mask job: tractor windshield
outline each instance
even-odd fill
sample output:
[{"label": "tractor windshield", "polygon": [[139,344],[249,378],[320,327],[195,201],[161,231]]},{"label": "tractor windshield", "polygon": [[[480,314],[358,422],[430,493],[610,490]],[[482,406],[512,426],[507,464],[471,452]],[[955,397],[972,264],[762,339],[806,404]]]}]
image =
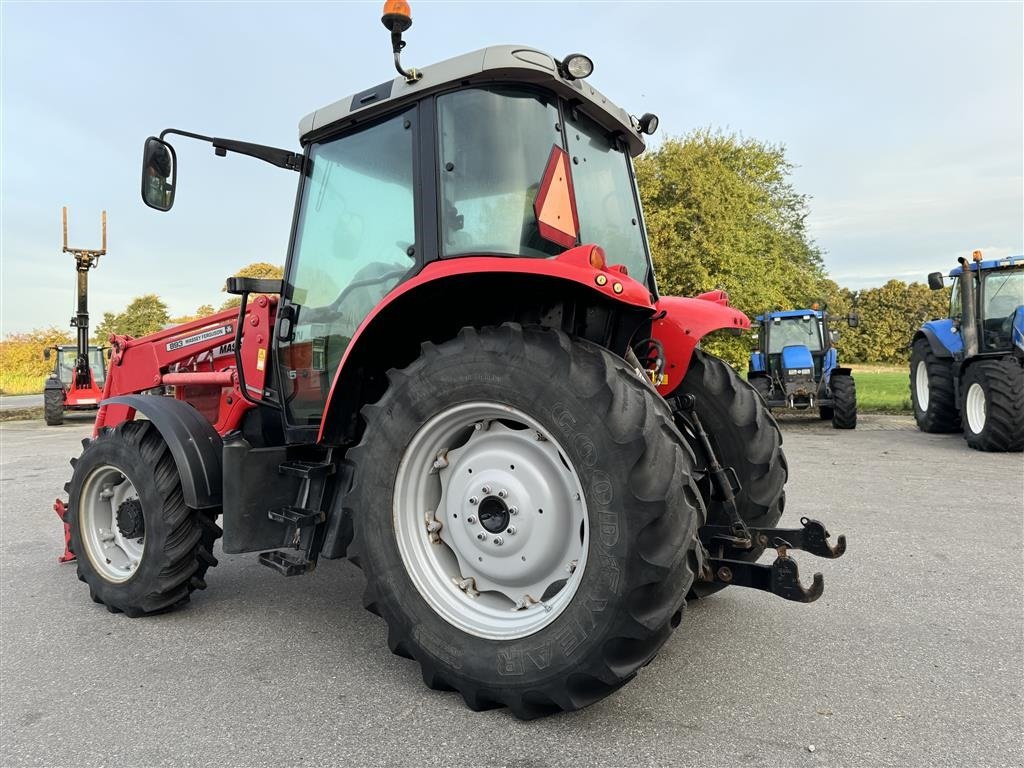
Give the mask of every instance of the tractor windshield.
[{"label": "tractor windshield", "polygon": [[566,130],[562,131],[560,112],[555,100],[530,89],[514,86],[463,89],[437,98],[441,169],[441,217],[443,256],[487,254],[548,257],[565,249],[540,237],[533,207],[554,145],[568,152],[579,220],[579,242],[600,244],[606,251],[610,262],[625,264],[631,275],[642,282],[647,278],[647,253],[627,155],[599,125],[583,115],[566,113]]},{"label": "tractor windshield", "polygon": [[96,386],[102,388],[105,381],[105,363],[102,349],[97,347],[90,347],[89,352],[89,363]]},{"label": "tractor windshield", "polygon": [[819,320],[811,314],[795,317],[773,318],[769,324],[768,335],[768,354],[780,354],[785,346],[806,346],[811,352],[822,351],[822,342]]},{"label": "tractor windshield", "polygon": [[[57,349],[57,361],[56,372],[62,384],[66,387],[70,387],[74,379],[75,366],[77,359],[77,347],[68,346]],[[89,351],[89,363],[96,386],[102,388],[105,381],[105,362],[102,348],[90,346]]]}]

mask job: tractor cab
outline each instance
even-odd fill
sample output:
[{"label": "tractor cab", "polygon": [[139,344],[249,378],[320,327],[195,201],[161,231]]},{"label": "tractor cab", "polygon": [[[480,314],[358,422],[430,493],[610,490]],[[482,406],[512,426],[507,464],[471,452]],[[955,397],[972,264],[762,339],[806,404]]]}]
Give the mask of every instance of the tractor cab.
[{"label": "tractor cab", "polygon": [[[49,348],[45,350],[47,359],[54,359],[54,369],[50,376],[58,380],[65,390],[69,390],[76,381],[77,347],[73,345],[64,345]],[[90,346],[88,350],[88,368],[96,389],[102,390],[106,376],[106,363],[103,354],[103,348],[96,346]]]},{"label": "tractor cab", "polygon": [[[963,264],[954,268],[947,274],[952,286],[948,318],[928,322],[924,324],[937,338],[947,340],[956,352],[963,353],[964,344],[954,328],[972,329],[978,351],[994,353],[1007,352],[1016,347],[1024,350],[1024,256],[1014,256],[1002,259],[974,260],[967,267],[970,278],[965,280]],[[974,318],[964,318],[964,296],[965,289],[973,293]],[[937,272],[929,275],[929,285],[934,291],[943,287],[943,275]]]},{"label": "tractor cab", "polygon": [[[768,312],[755,318],[757,329],[757,350],[751,354],[748,379],[763,396],[770,407],[802,410],[817,407],[822,418],[834,419],[835,413],[832,381],[833,375],[846,376],[853,385],[849,369],[839,368],[837,351],[834,345],[839,333],[829,327],[830,320],[837,319],[816,304],[811,308]],[[851,314],[845,319],[851,328],[859,325],[859,316]],[[836,380],[841,389],[846,386],[846,379]]]},{"label": "tractor cab", "polygon": [[[301,154],[169,129],[146,142],[142,195],[149,207],[166,210],[173,202],[177,170],[174,150],[164,139],[173,134],[210,140],[219,155],[232,150],[301,172],[295,223],[280,304],[272,371],[289,430],[314,442],[327,412],[335,375],[359,330],[385,297],[408,286],[427,269],[463,273],[471,271],[467,258],[488,260],[475,266],[517,273],[501,279],[457,278],[462,284],[475,283],[456,307],[439,294],[421,309],[441,324],[461,327],[468,312],[492,323],[508,315],[507,308],[519,296],[566,298],[553,284],[523,275],[537,269],[514,264],[512,260],[556,260],[584,244],[601,245],[581,258],[587,268],[613,265],[618,275],[631,277],[633,289],[648,299],[656,290],[631,159],[644,150],[644,136],[655,131],[656,116],[632,117],[585,81],[594,66],[588,57],[575,53],[560,59],[524,46],[492,46],[417,70],[398,69],[402,75],[313,111],[300,121]],[[625,294],[623,282],[605,277],[595,286],[612,298]]]}]

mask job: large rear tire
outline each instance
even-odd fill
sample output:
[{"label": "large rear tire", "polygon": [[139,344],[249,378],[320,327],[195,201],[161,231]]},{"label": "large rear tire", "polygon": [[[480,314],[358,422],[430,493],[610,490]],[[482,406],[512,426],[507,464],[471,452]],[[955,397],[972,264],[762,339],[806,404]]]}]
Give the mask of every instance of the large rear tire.
[{"label": "large rear tire", "polygon": [[376,404],[364,407],[365,430],[361,443],[349,453],[354,480],[344,505],[354,524],[351,556],[366,576],[365,606],[387,622],[389,649],[419,662],[425,684],[434,689],[457,690],[474,711],[506,704],[520,719],[582,708],[613,692],[651,660],[680,621],[696,566],[692,543],[704,514],[686,451],[665,402],[619,359],[597,346],[553,331],[527,330],[508,323],[498,328],[463,329],[456,338],[439,345],[423,344],[421,356],[403,370],[390,370],[388,390]]},{"label": "large rear tire", "polygon": [[910,364],[910,383],[911,397],[915,420],[920,430],[927,433],[952,433],[961,431],[961,418],[955,402],[954,385],[952,371],[952,360],[940,358],[933,353],[929,342],[924,338],[919,338],[912,345]]},{"label": "large rear tire", "polygon": [[[725,361],[695,349],[687,375],[671,396],[691,394],[695,397],[697,414],[709,435],[712,446],[721,464],[735,470],[741,489],[736,498],[738,513],[750,526],[775,527],[785,507],[784,486],[788,477],[788,464],[782,448],[782,436],[778,426],[758,392],[756,381],[768,381],[760,376],[746,383]],[[710,481],[706,479],[699,484],[706,507],[708,523],[726,526],[730,521],[722,503],[712,498]],[[705,597],[722,589],[725,585],[698,581],[691,589],[691,597]],[[681,422],[677,422],[701,465],[707,462],[699,443]],[[760,557],[764,547],[759,547],[735,557],[752,562]]]},{"label": "large rear tire", "polygon": [[84,450],[80,458],[72,461],[75,473],[67,487],[70,507],[65,519],[70,525],[70,546],[76,557],[79,578],[88,584],[92,599],[113,611],[134,617],[166,611],[187,602],[192,591],[205,588],[204,575],[217,562],[211,551],[221,532],[210,513],[186,507],[182,494],[180,478],[169,448],[156,428],[148,421],[130,421],[101,432],[97,439],[84,441]]},{"label": "large rear tire", "polygon": [[962,380],[962,414],[963,434],[969,446],[978,450],[996,452],[1019,452],[1024,450],[1024,368],[1013,359],[979,360],[969,366]]},{"label": "large rear tire", "polygon": [[835,429],[855,429],[857,422],[857,407],[855,382],[852,376],[847,374],[833,374],[828,381],[832,396],[833,406],[832,424]]},{"label": "large rear tire", "polygon": [[49,426],[56,426],[63,424],[64,406],[64,394],[62,389],[52,388],[44,389],[44,417],[45,423]]}]

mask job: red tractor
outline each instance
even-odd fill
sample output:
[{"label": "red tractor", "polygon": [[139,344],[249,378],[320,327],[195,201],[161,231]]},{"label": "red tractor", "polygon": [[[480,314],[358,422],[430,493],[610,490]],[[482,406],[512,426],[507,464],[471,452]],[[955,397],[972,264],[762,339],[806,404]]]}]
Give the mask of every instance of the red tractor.
[{"label": "red tractor", "polygon": [[88,284],[88,271],[97,266],[99,258],[106,253],[106,211],[102,212],[102,247],[98,249],[68,248],[67,207],[62,208],[63,252],[72,254],[75,259],[77,280],[77,310],[70,323],[71,327],[76,329],[76,346],[55,346],[44,349],[44,357],[48,360],[55,356],[54,370],[44,385],[44,418],[47,425],[53,426],[62,424],[65,410],[95,410],[101,400],[105,381],[104,348],[89,345]]},{"label": "red tractor", "polygon": [[[837,558],[846,546],[842,536],[833,547],[822,524],[805,518],[799,528],[778,530],[788,472],[779,429],[755,391],[724,362],[696,348],[703,335],[722,328],[741,333],[750,323],[719,291],[688,299],[658,295],[631,164],[657,122],[652,114],[636,120],[589,85],[590,59],[577,53],[559,60],[524,46],[490,47],[417,71],[401,67],[402,32],[410,26],[407,3],[385,5],[399,77],[324,107],[301,121],[301,153],[170,129],[145,143],[142,194],[147,206],[167,211],[175,199],[177,162],[167,134],[195,138],[297,172],[298,194],[284,280],[228,279],[241,307],[142,338],[112,337],[113,358],[94,432],[74,466],[65,518],[79,573],[95,601],[133,617],[174,609],[204,586],[218,537],[226,553],[260,552],[259,561],[286,576],[307,573],[323,558],[350,558],[366,575],[365,606],[386,621],[390,650],[418,662],[428,687],[458,691],[473,710],[505,705],[521,718],[584,707],[616,690],[652,659],[683,616],[687,598],[737,584],[808,603],[822,594],[822,578],[802,587],[789,548]],[[173,386],[174,397],[140,394],[155,386]],[[772,565],[754,562],[767,547],[778,550]]]}]

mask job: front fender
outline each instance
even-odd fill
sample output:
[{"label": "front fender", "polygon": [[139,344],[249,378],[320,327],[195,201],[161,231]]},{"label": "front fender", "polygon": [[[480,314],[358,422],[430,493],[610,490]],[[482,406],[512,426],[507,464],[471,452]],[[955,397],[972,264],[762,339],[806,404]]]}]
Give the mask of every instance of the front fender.
[{"label": "front fender", "polygon": [[[169,447],[182,483],[182,493],[187,506],[200,509],[220,506],[222,502],[222,458],[223,444],[220,436],[206,419],[188,403],[168,397],[149,395],[129,395],[106,399],[100,404],[104,411],[111,406],[120,406],[145,415],[153,424]],[[97,424],[101,424],[101,417],[97,416]]]},{"label": "front fender", "polygon": [[662,297],[655,305],[659,318],[653,323],[652,336],[662,344],[665,356],[665,367],[664,376],[657,388],[662,395],[667,395],[676,388],[688,369],[693,352],[702,337],[716,330],[729,329],[740,332],[750,328],[750,319],[742,312],[729,306],[727,294],[723,291],[711,291],[695,298],[675,297]]}]

